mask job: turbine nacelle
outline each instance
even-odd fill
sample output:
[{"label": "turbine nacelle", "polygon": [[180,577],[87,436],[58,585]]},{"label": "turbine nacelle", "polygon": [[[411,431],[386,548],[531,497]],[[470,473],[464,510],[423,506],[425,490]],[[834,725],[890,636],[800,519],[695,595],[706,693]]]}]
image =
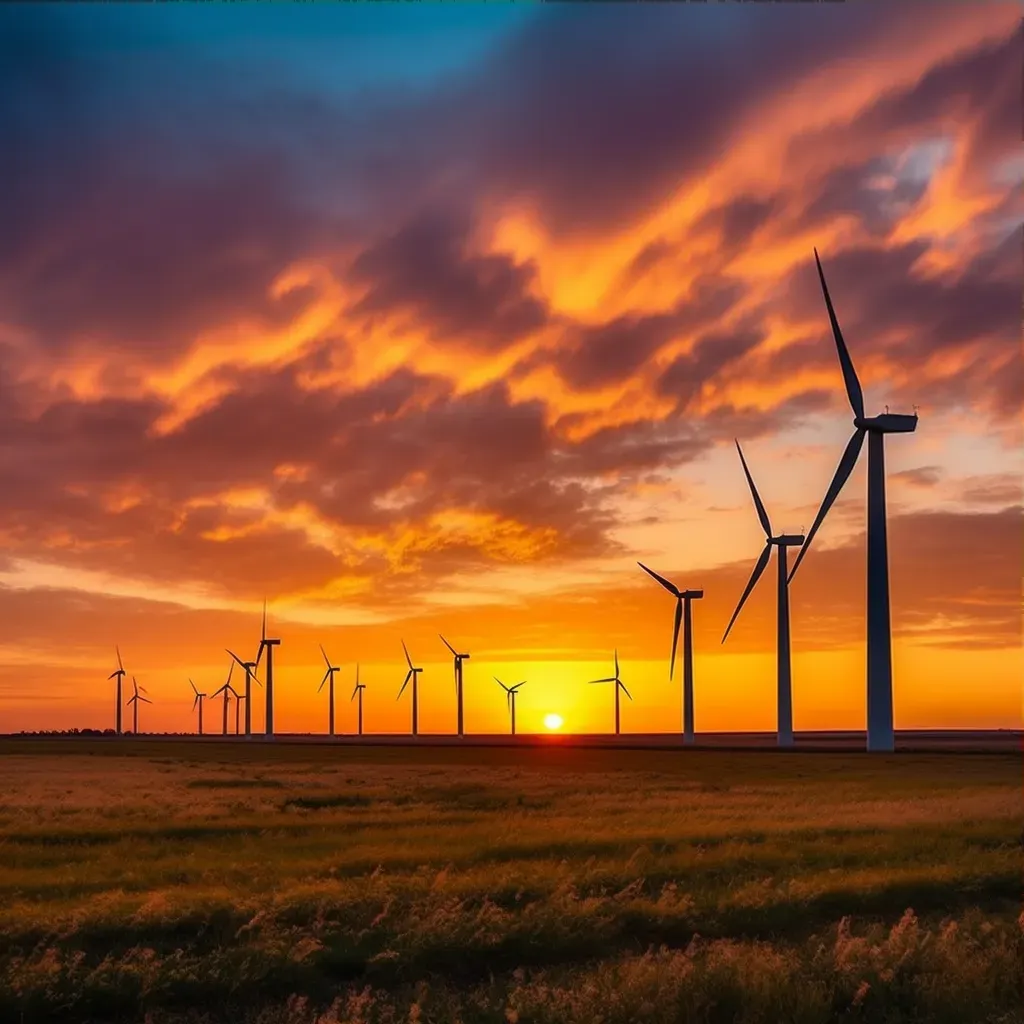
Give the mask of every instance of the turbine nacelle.
[{"label": "turbine nacelle", "polygon": [[857,429],[878,433],[910,433],[916,430],[918,419],[917,414],[896,414],[887,412],[873,417],[855,417],[854,424]]},{"label": "turbine nacelle", "polygon": [[684,590],[678,595],[683,599],[696,599],[703,598],[704,594],[703,588],[698,590]]},{"label": "turbine nacelle", "polygon": [[805,539],[803,535],[790,535],[784,534],[779,536],[769,538],[767,544],[783,547],[799,547],[803,545]]}]

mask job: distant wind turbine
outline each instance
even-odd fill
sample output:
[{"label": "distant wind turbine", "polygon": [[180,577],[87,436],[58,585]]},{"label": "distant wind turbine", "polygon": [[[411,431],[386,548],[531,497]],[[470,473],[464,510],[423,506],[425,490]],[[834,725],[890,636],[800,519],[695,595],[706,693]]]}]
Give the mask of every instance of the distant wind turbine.
[{"label": "distant wind turbine", "polygon": [[358,696],[358,727],[357,734],[361,736],[363,733],[363,692],[366,688],[366,684],[361,684],[359,680],[359,665],[357,662],[355,685],[350,701]]},{"label": "distant wind turbine", "polygon": [[454,656],[454,671],[457,701],[457,735],[464,736],[463,688],[463,667],[462,662],[470,658],[470,654],[459,654],[443,636],[439,634],[442,641]]},{"label": "distant wind turbine", "polygon": [[247,662],[242,661],[235,653],[230,650],[226,649],[233,660],[240,665],[245,673],[244,699],[245,703],[245,736],[251,736],[251,683],[255,682],[262,687],[256,674],[257,661]]},{"label": "distant wind turbine", "polygon": [[321,644],[320,649],[326,664],[326,672],[317,690],[318,694],[323,688],[324,684],[329,682],[329,735],[333,737],[335,734],[335,695],[334,676],[341,668],[332,665]]},{"label": "distant wind turbine", "polygon": [[267,652],[266,675],[266,705],[265,732],[268,737],[274,736],[273,712],[273,648],[280,644],[282,640],[274,638],[268,638],[266,634],[267,619],[265,599],[263,611],[261,638],[256,661],[257,667],[264,648]]},{"label": "distant wind turbine", "polygon": [[226,682],[210,696],[214,698],[223,692],[223,713],[222,734],[226,736],[228,733],[228,703],[231,696],[235,696],[236,700],[239,695],[231,684],[234,662],[233,660],[229,665],[229,672]]},{"label": "distant wind turbine", "polygon": [[424,669],[414,666],[403,639],[402,643],[409,669],[396,700],[400,698],[411,679],[412,683],[412,736],[418,735],[418,676]]},{"label": "distant wind turbine", "polygon": [[207,697],[207,693],[199,692],[193,681],[189,679],[190,684],[194,692],[195,697],[192,710],[198,709],[198,735],[203,736],[203,700]]},{"label": "distant wind turbine", "polygon": [[116,679],[116,714],[115,723],[116,735],[122,735],[122,682],[125,672],[119,650],[119,647],[115,647],[116,651],[118,664],[118,668],[108,676],[108,679]]},{"label": "distant wind turbine", "polygon": [[240,733],[240,712],[242,704],[245,703],[248,709],[248,701],[244,694],[236,694],[235,699],[235,734],[237,737]]},{"label": "distant wind turbine", "polygon": [[495,677],[494,678],[506,693],[511,719],[511,735],[516,735],[516,720],[515,701],[519,687],[525,684],[525,680],[510,687],[505,685],[499,678]]},{"label": "distant wind turbine", "polygon": [[872,751],[892,751],[894,747],[892,664],[885,494],[884,441],[885,434],[915,432],[918,421],[918,415],[884,413],[870,418],[865,416],[863,392],[845,343],[829,293],[818,254],[815,248],[816,266],[836,346],[848,398],[853,412],[855,430],[843,454],[801,551],[790,574],[792,579],[822,522],[854,469],[866,435],[868,436],[867,559],[867,750]]},{"label": "distant wind turbine", "polygon": [[594,684],[614,682],[615,706],[615,734],[620,735],[620,698],[619,693],[621,689],[632,702],[632,698],[619,676],[619,664],[616,650],[614,655],[615,673],[613,677],[590,681]]},{"label": "distant wind turbine", "polygon": [[766,536],[766,544],[754,567],[751,576],[722,638],[724,643],[745,602],[768,564],[773,546],[777,548],[778,581],[777,586],[777,742],[780,747],[791,747],[793,742],[791,664],[788,585],[787,576],[787,548],[804,544],[804,536],[784,534],[774,537],[769,518],[750,473],[738,441],[735,442],[759,520]]},{"label": "distant wind turbine", "polygon": [[134,691],[133,696],[129,698],[126,704],[133,705],[133,734],[138,736],[138,710],[139,702],[151,703],[153,702],[143,695],[147,692],[144,688],[139,687],[133,675],[133,685]]},{"label": "distant wind turbine", "polygon": [[672,678],[681,622],[683,626],[683,727],[684,743],[691,744],[695,741],[694,709],[692,623],[691,601],[705,596],[703,589],[681,591],[669,581],[638,561],[639,566],[658,582],[677,599],[673,630],[672,651],[670,661],[670,681]]}]

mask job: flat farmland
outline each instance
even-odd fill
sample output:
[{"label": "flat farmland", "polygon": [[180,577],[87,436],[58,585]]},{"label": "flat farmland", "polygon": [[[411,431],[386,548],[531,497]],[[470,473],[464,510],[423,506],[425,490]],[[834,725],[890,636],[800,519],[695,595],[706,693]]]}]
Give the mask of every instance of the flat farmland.
[{"label": "flat farmland", "polygon": [[1019,1022],[1022,1014],[1021,757],[1017,754],[682,751],[550,748],[427,748],[143,740],[78,740],[0,740],[0,1021],[258,1022],[262,1024],[352,1022],[798,1022],[840,1021]]}]

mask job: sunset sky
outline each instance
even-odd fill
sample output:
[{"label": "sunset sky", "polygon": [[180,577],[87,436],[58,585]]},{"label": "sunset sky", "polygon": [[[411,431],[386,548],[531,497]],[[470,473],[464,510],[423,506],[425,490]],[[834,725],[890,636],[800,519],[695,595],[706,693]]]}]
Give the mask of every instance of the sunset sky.
[{"label": "sunset sky", "polygon": [[[505,697],[493,679],[526,680],[517,707],[519,731],[538,731],[552,711],[574,732],[612,729],[612,689],[584,684],[609,673],[616,646],[634,702],[623,701],[623,731],[679,730],[681,689],[667,678],[674,601],[636,566],[637,559],[706,597],[695,604],[696,730],[775,728],[775,573],[767,572],[723,647],[722,633],[764,541],[732,441],[738,437],[777,532],[808,530],[853,425],[812,257],[817,246],[870,413],[920,411],[918,432],[886,441],[896,728],[1020,726],[1021,710],[1021,301],[1024,158],[1019,4],[683,5],[68,5],[0,10],[0,730],[113,726],[115,644],[155,704],[142,708],[142,729],[194,729],[188,677],[209,693],[225,681],[228,646],[254,656],[264,596],[278,647],[277,731],[326,730],[320,642],[339,666],[338,728],[354,728],[353,663],[361,663],[368,731],[408,730],[402,638],[421,666],[421,730],[454,730],[453,670],[438,631],[472,656],[465,669],[468,731],[507,730]],[[791,585],[795,728],[864,728],[865,458]]]}]

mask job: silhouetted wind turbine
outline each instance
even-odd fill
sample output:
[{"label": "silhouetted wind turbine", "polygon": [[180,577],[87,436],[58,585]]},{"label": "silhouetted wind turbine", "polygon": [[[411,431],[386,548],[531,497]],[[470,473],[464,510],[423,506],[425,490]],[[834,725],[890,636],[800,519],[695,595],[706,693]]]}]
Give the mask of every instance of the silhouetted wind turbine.
[{"label": "silhouetted wind turbine", "polygon": [[332,666],[321,644],[320,649],[327,667],[325,674],[318,688],[318,693],[321,691],[325,683],[329,682],[329,736],[335,736],[335,709],[334,676],[336,672],[340,671],[339,667]]},{"label": "silhouetted wind turbine", "polygon": [[463,661],[470,658],[470,654],[459,654],[443,636],[439,634],[442,641],[454,656],[454,671],[457,701],[457,734],[460,736],[464,735],[463,688]]},{"label": "silhouetted wind turbine", "polygon": [[673,630],[672,651],[670,661],[670,681],[672,678],[681,622],[683,626],[683,727],[684,743],[692,744],[695,738],[694,713],[692,627],[691,601],[705,596],[703,590],[689,590],[681,591],[669,581],[638,561],[640,567],[676,597],[677,602]]},{"label": "silhouetted wind turbine", "polygon": [[400,698],[411,679],[412,682],[412,736],[418,735],[418,676],[423,670],[422,668],[414,667],[403,639],[402,644],[409,667],[409,670],[396,699]]},{"label": "silhouetted wind turbine", "polygon": [[632,701],[631,696],[619,677],[619,664],[616,650],[614,656],[615,672],[614,676],[602,679],[591,681],[591,684],[596,684],[610,682],[614,682],[615,706],[615,734],[620,735],[620,702],[619,691],[625,692],[626,696]]},{"label": "silhouetted wind turbine", "polygon": [[867,557],[867,750],[872,751],[893,751],[894,745],[892,669],[885,495],[884,434],[915,432],[918,415],[884,413],[870,418],[865,416],[863,392],[845,343],[828,290],[820,260],[815,248],[816,266],[835,341],[846,390],[853,414],[855,430],[843,454],[801,551],[790,574],[792,579],[822,522],[855,467],[865,438],[868,434]]},{"label": "silhouetted wind turbine", "polygon": [[208,694],[198,691],[193,681],[189,679],[190,684],[194,692],[195,697],[192,710],[198,709],[198,735],[203,736],[203,701]]},{"label": "silhouetted wind turbine", "polygon": [[229,700],[232,695],[237,699],[239,695],[235,689],[231,686],[231,681],[234,665],[234,661],[229,664],[229,673],[226,682],[211,695],[213,698],[222,693],[224,694],[223,705],[223,717],[222,734],[226,736],[228,733],[228,704]]},{"label": "silhouetted wind turbine", "polygon": [[355,699],[358,693],[358,729],[357,734],[361,736],[363,733],[363,692],[367,686],[359,682],[359,666],[357,662],[356,669],[356,676],[355,687],[350,700]]},{"label": "silhouetted wind turbine", "polygon": [[258,651],[256,663],[257,667],[263,650],[267,649],[266,678],[266,707],[265,732],[268,737],[273,735],[274,730],[273,721],[273,648],[281,643],[280,639],[268,638],[266,634],[266,599],[264,603],[260,645]]},{"label": "silhouetted wind turbine", "polygon": [[257,685],[261,685],[255,672],[258,661],[244,662],[230,650],[226,649],[229,654],[243,669],[245,673],[245,687],[244,691],[245,709],[245,736],[251,736],[251,682],[255,681]]},{"label": "silhouetted wind turbine", "polygon": [[510,710],[511,722],[511,735],[516,735],[516,722],[515,701],[518,689],[525,684],[525,680],[510,687],[505,685],[499,678],[493,677],[507,694],[507,702]]},{"label": "silhouetted wind turbine", "polygon": [[133,705],[133,734],[138,736],[138,708],[139,702],[152,703],[147,697],[141,695],[147,692],[144,688],[139,687],[133,675],[133,684],[134,692],[132,697],[125,703]]},{"label": "silhouetted wind turbine", "polygon": [[787,571],[787,549],[791,546],[801,546],[804,541],[804,536],[784,534],[773,537],[770,521],[748,468],[738,441],[735,442],[759,520],[766,536],[766,544],[756,563],[722,639],[724,643],[745,602],[768,564],[773,546],[777,548],[778,579],[777,588],[777,742],[780,747],[790,747],[793,743],[789,605]]},{"label": "silhouetted wind turbine", "polygon": [[123,665],[118,646],[116,649],[118,664],[118,668],[108,676],[108,679],[116,679],[116,713],[115,726],[117,735],[122,735],[122,678],[126,674]]},{"label": "silhouetted wind turbine", "polygon": [[244,694],[236,694],[235,699],[235,726],[236,724],[235,734],[237,737],[240,733],[240,709],[243,702],[245,702],[248,708],[248,701]]}]

